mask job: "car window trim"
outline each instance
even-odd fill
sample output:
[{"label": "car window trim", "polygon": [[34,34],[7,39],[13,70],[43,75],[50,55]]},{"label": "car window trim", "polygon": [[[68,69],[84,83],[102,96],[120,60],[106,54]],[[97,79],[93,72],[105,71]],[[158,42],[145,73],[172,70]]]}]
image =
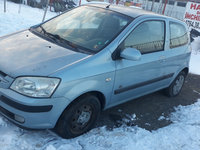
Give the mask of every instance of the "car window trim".
[{"label": "car window trim", "polygon": [[[171,49],[176,48],[187,45],[189,41],[189,37],[188,36],[186,27],[182,24],[174,21],[169,21],[169,36],[170,34],[169,39],[169,48]],[[184,35],[187,34],[187,43],[181,44],[179,44],[175,46],[171,46],[171,31],[170,24],[176,24],[184,27],[184,28],[186,32]]]},{"label": "car window trim", "polygon": [[146,20],[139,23],[128,35],[127,37],[126,35],[126,37],[120,44],[120,45],[125,41],[132,32],[134,32],[135,29],[140,25],[145,22],[154,21],[159,21],[164,23],[164,40],[163,49],[161,50],[157,50],[149,52],[141,53],[142,55],[145,54],[156,52],[163,51],[165,50],[165,46],[166,34],[166,24],[165,20],[157,19],[149,19],[151,20]]},{"label": "car window trim", "polygon": [[121,49],[119,48],[121,44],[125,41],[132,32],[141,24],[148,21],[159,21],[164,22],[164,40],[163,49],[161,50],[154,51],[143,53],[141,54],[143,55],[147,54],[152,53],[163,51],[165,51],[166,39],[166,21],[165,19],[155,18],[153,19],[149,19],[139,22],[133,29],[133,26],[130,32],[129,32],[123,40],[119,42],[118,46],[114,52],[112,54],[112,59],[115,60],[119,59],[118,53],[120,53]]}]

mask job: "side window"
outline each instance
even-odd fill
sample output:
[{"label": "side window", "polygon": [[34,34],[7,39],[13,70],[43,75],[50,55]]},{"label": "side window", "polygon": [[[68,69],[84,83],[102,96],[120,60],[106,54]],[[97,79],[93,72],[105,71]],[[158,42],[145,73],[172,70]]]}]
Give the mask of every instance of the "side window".
[{"label": "side window", "polygon": [[164,21],[145,21],[136,27],[131,33],[124,41],[122,44],[123,49],[128,48],[128,47],[135,48],[141,52],[142,54],[154,52],[164,50],[165,30],[165,25]]},{"label": "side window", "polygon": [[173,48],[178,47],[184,45],[188,43],[188,35],[185,27],[182,25],[178,23],[172,22],[170,22],[170,48]]}]

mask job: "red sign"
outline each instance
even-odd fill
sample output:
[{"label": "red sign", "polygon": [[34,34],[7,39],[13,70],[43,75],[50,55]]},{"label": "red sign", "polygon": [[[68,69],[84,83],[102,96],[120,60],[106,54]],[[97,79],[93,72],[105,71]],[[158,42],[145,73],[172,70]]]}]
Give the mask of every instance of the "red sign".
[{"label": "red sign", "polygon": [[200,4],[191,2],[188,2],[186,8],[185,14],[184,16],[184,20],[187,24],[190,29],[194,28],[195,29],[199,31],[200,31]]}]

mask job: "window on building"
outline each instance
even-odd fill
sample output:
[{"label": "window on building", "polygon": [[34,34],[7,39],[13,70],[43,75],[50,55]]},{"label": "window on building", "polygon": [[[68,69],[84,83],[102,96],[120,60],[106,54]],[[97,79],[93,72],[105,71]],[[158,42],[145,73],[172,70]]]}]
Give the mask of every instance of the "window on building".
[{"label": "window on building", "polygon": [[177,6],[184,7],[186,7],[186,3],[184,2],[177,2]]},{"label": "window on building", "polygon": [[169,0],[169,5],[174,5],[175,1],[171,0]]}]

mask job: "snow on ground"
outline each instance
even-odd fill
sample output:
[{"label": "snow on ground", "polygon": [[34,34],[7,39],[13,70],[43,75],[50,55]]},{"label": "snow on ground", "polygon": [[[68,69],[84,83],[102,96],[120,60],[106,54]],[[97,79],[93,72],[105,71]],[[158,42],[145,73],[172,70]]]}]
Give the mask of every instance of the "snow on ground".
[{"label": "snow on ground", "polygon": [[200,100],[194,104],[186,106],[178,106],[175,112],[171,114],[170,119],[173,123],[170,125],[151,132],[136,126],[134,127],[129,127],[125,125],[121,127],[113,129],[112,131],[108,131],[105,127],[96,128],[92,130],[88,133],[74,139],[68,140],[62,139],[53,133],[49,131],[29,131],[20,129],[3,118],[0,119],[0,144],[1,150],[83,150],[102,150],[106,149],[111,150],[117,150],[121,149],[126,150],[187,150],[199,150],[200,148],[200,108]]},{"label": "snow on ground", "polygon": [[197,37],[191,45],[192,45],[192,53],[190,63],[190,71],[191,73],[200,75],[200,37]]},{"label": "snow on ground", "polygon": [[[109,131],[104,127],[95,128],[86,134],[71,140],[66,140],[59,137],[50,131],[49,130],[37,131],[30,131],[19,128],[0,115],[0,150],[83,150],[101,150],[108,149],[117,150],[121,149],[126,150],[188,150],[200,150],[200,99],[195,104],[184,106],[178,106],[168,119],[163,116],[158,117],[160,120],[167,119],[172,121],[172,124],[151,132],[136,126],[132,127],[124,126]],[[41,22],[43,14],[43,10],[28,7],[22,5],[21,12],[22,13],[18,14],[18,5],[13,3],[8,2],[7,5],[7,13],[0,12],[0,36],[20,30]],[[200,39],[195,39],[195,43],[192,43],[193,51],[190,64],[191,72],[194,73],[200,74],[199,70],[200,52],[198,52]],[[47,18],[54,16],[56,14],[48,12]],[[0,0],[0,8],[3,8],[3,1]],[[135,120],[136,118],[135,113],[131,117]],[[126,124],[126,120],[124,120],[124,124]]]},{"label": "snow on ground", "polygon": [[[19,5],[14,3],[7,2],[7,11],[5,14],[3,8],[3,0],[0,0],[0,34],[1,36],[7,34],[15,32],[19,30],[25,29],[30,27],[31,26],[42,22],[42,19],[44,14],[44,10],[36,8],[31,8],[30,10],[30,7],[23,5],[21,5],[21,9],[20,13],[18,13],[19,7]],[[46,19],[48,19],[56,15],[56,13],[51,12],[47,12]]]}]

